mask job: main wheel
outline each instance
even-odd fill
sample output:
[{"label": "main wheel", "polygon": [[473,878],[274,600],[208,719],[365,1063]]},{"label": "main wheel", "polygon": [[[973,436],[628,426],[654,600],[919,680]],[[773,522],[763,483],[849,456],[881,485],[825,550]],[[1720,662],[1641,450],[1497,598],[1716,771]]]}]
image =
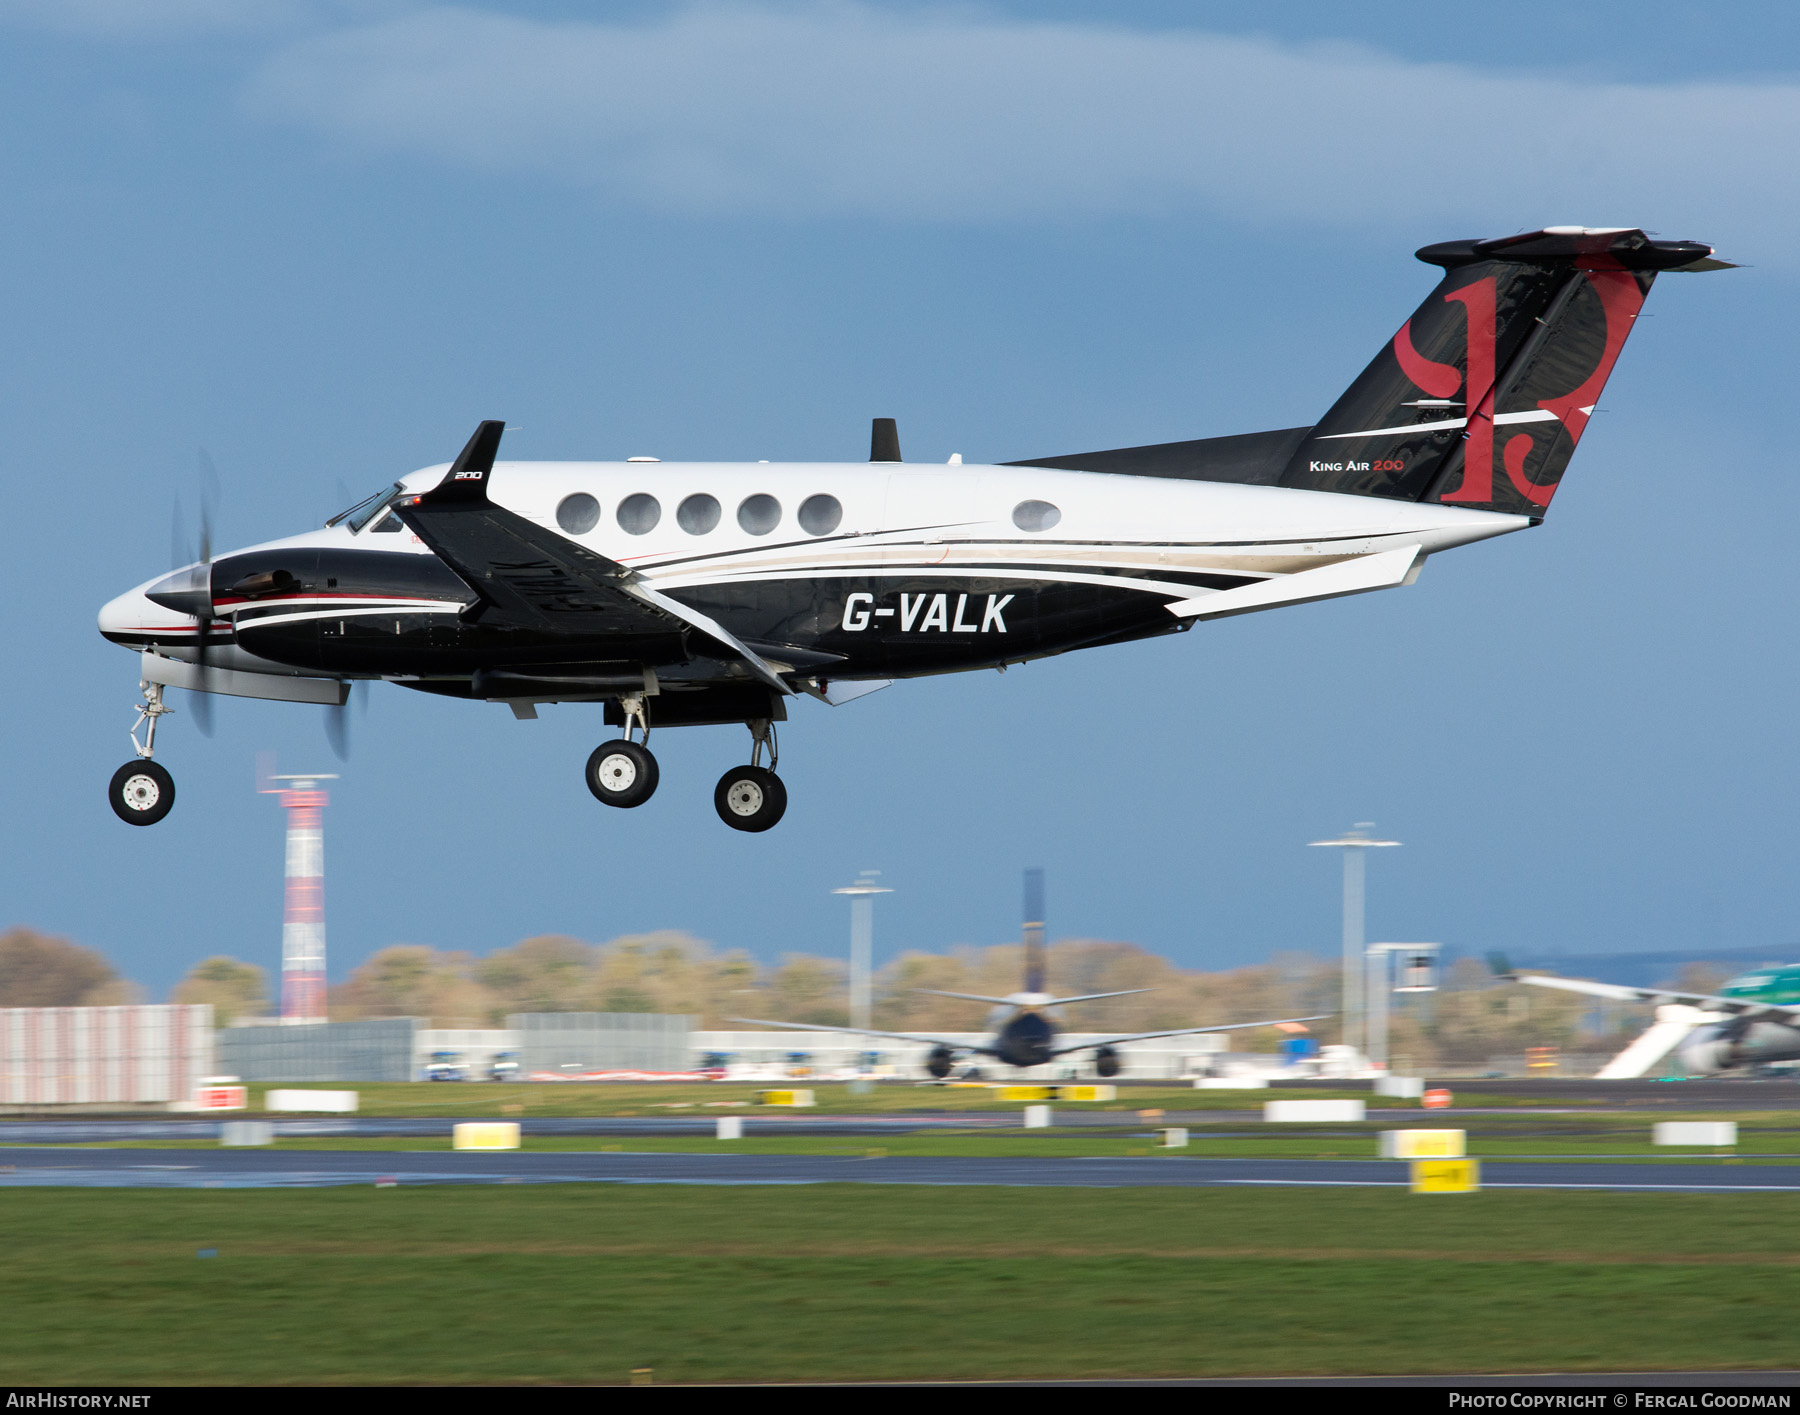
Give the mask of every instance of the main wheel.
[{"label": "main wheel", "polygon": [[759,767],[742,766],[727,772],[720,780],[715,791],[715,807],[722,820],[734,829],[747,832],[764,832],[779,822],[786,810],[787,798],[784,785],[773,772]]},{"label": "main wheel", "polygon": [[171,809],[175,798],[175,788],[171,775],[153,760],[136,760],[119,768],[112,777],[108,793],[109,802],[120,819],[132,825],[147,826],[161,821]]},{"label": "main wheel", "polygon": [[659,780],[659,769],[655,757],[643,746],[621,739],[602,744],[591,755],[586,765],[585,778],[594,797],[607,805],[624,808],[635,807],[647,801],[655,791]]}]

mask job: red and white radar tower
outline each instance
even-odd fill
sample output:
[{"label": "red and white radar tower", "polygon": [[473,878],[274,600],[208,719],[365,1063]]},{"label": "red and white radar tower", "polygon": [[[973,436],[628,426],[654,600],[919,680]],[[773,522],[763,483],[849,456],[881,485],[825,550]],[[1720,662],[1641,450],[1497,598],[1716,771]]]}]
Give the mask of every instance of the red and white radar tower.
[{"label": "red and white radar tower", "polygon": [[267,782],[284,784],[261,787],[265,793],[276,794],[287,813],[285,903],[282,939],[281,1022],[287,1024],[326,1022],[326,986],[322,811],[330,799],[319,783],[338,778],[335,774],[268,776]]}]

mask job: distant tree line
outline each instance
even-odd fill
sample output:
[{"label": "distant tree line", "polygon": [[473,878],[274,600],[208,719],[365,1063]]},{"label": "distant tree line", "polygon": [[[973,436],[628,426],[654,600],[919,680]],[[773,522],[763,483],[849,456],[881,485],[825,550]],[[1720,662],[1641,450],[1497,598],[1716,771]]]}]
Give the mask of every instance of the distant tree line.
[{"label": "distant tree line", "polygon": [[[685,933],[667,931],[621,937],[599,945],[556,934],[534,937],[482,956],[405,943],[379,950],[330,991],[330,1016],[339,1020],[413,1015],[440,1027],[491,1027],[520,1012],[591,1011],[687,1014],[705,1029],[732,1029],[732,1017],[835,1024],[847,1023],[847,969],[842,959],[795,953],[770,966],[739,950],[719,950]],[[1337,961],[1292,953],[1255,966],[1212,972],[1185,970],[1131,943],[1071,940],[1049,948],[1049,984],[1061,995],[1147,989],[1144,993],[1072,1005],[1063,1016],[1073,1030],[1133,1032],[1325,1013],[1309,1030],[1323,1044],[1339,1040]],[[1540,1045],[1587,1052],[1619,1049],[1649,1022],[1649,1009],[1498,983],[1474,960],[1459,960],[1448,968],[1441,991],[1408,1000],[1392,1016],[1390,1052],[1396,1063],[1416,1069],[1473,1065]],[[1023,970],[1019,944],[904,952],[876,971],[872,1023],[885,1031],[976,1031],[986,1023],[987,1006],[921,992],[930,989],[1002,996],[1017,989]],[[0,1007],[102,1005],[143,999],[98,953],[65,940],[16,927],[0,935]],[[266,1015],[275,1004],[264,969],[234,958],[216,955],[199,962],[172,990],[170,1001],[212,1004],[218,1025]],[[1233,1050],[1273,1050],[1281,1034],[1260,1028],[1235,1035]],[[1678,986],[1711,992],[1723,979],[1692,964],[1680,974]]]},{"label": "distant tree line", "polygon": [[[416,945],[394,945],[371,956],[330,993],[330,1014],[338,1020],[415,1015],[442,1027],[498,1027],[510,1013],[553,1011],[655,1012],[692,1015],[700,1028],[730,1030],[736,1017],[843,1025],[847,1022],[847,967],[842,959],[793,952],[769,966],[740,950],[718,950],[688,934],[671,931],[621,937],[598,945],[559,935],[534,937],[481,957]],[[1323,1014],[1308,1030],[1324,1045],[1341,1040],[1337,961],[1292,953],[1255,966],[1212,972],[1179,969],[1168,960],[1130,943],[1070,940],[1048,949],[1051,990],[1070,995],[1148,988],[1144,993],[1077,1004],[1062,1010],[1072,1030],[1132,1032]],[[1390,1024],[1390,1056],[1407,1067],[1470,1066],[1546,1044],[1573,1051],[1618,1049],[1649,1021],[1647,1008],[1596,1009],[1589,998],[1497,983],[1479,963],[1464,959],[1450,966],[1440,992],[1398,1003]],[[988,1006],[919,991],[925,989],[1003,996],[1018,988],[1023,970],[1019,944],[904,952],[877,970],[873,983],[873,1026],[892,1031],[978,1031],[987,1020]],[[260,971],[228,959],[210,959],[181,985],[193,1000],[219,1000],[219,990],[238,985],[245,1006],[260,984]],[[1265,1028],[1239,1032],[1231,1040],[1232,1050],[1273,1050],[1282,1034]]]}]

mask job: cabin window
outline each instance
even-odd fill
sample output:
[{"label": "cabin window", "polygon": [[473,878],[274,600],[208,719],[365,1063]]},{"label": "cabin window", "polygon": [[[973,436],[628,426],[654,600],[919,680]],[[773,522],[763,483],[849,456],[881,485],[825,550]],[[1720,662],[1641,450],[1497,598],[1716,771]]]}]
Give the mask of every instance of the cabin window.
[{"label": "cabin window", "polygon": [[807,498],[799,508],[798,519],[805,532],[815,536],[827,535],[836,530],[842,519],[842,506],[836,497],[828,494],[817,494]]},{"label": "cabin window", "polygon": [[754,494],[743,501],[738,508],[737,519],[740,526],[745,532],[754,535],[766,535],[776,527],[781,517],[781,507],[777,499],[767,494]]},{"label": "cabin window", "polygon": [[702,535],[710,532],[717,527],[721,518],[721,506],[717,499],[708,494],[701,493],[689,496],[682,501],[677,509],[677,522],[681,529],[692,535]]},{"label": "cabin window", "polygon": [[625,498],[620,504],[616,514],[618,523],[623,530],[630,534],[643,536],[653,530],[660,521],[661,506],[655,497],[644,493],[636,493]]},{"label": "cabin window", "polygon": [[1055,527],[1061,520],[1061,509],[1050,503],[1039,500],[1025,500],[1014,507],[1012,514],[1013,523],[1021,530],[1029,532],[1041,532]]},{"label": "cabin window", "polygon": [[396,533],[404,529],[403,523],[396,514],[390,512],[371,528],[371,533]]},{"label": "cabin window", "polygon": [[600,505],[596,498],[586,493],[575,493],[562,498],[556,509],[556,521],[564,531],[572,535],[586,534],[594,529],[600,517]]}]

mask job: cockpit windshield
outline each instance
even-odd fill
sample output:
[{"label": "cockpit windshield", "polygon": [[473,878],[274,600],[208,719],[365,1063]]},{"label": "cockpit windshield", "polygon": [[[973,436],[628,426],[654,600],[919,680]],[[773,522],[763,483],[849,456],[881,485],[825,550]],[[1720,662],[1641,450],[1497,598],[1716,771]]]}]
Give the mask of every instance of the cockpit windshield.
[{"label": "cockpit windshield", "polygon": [[326,528],[334,527],[342,523],[347,524],[352,533],[359,533],[402,489],[401,483],[396,482],[333,516],[325,524]]}]

